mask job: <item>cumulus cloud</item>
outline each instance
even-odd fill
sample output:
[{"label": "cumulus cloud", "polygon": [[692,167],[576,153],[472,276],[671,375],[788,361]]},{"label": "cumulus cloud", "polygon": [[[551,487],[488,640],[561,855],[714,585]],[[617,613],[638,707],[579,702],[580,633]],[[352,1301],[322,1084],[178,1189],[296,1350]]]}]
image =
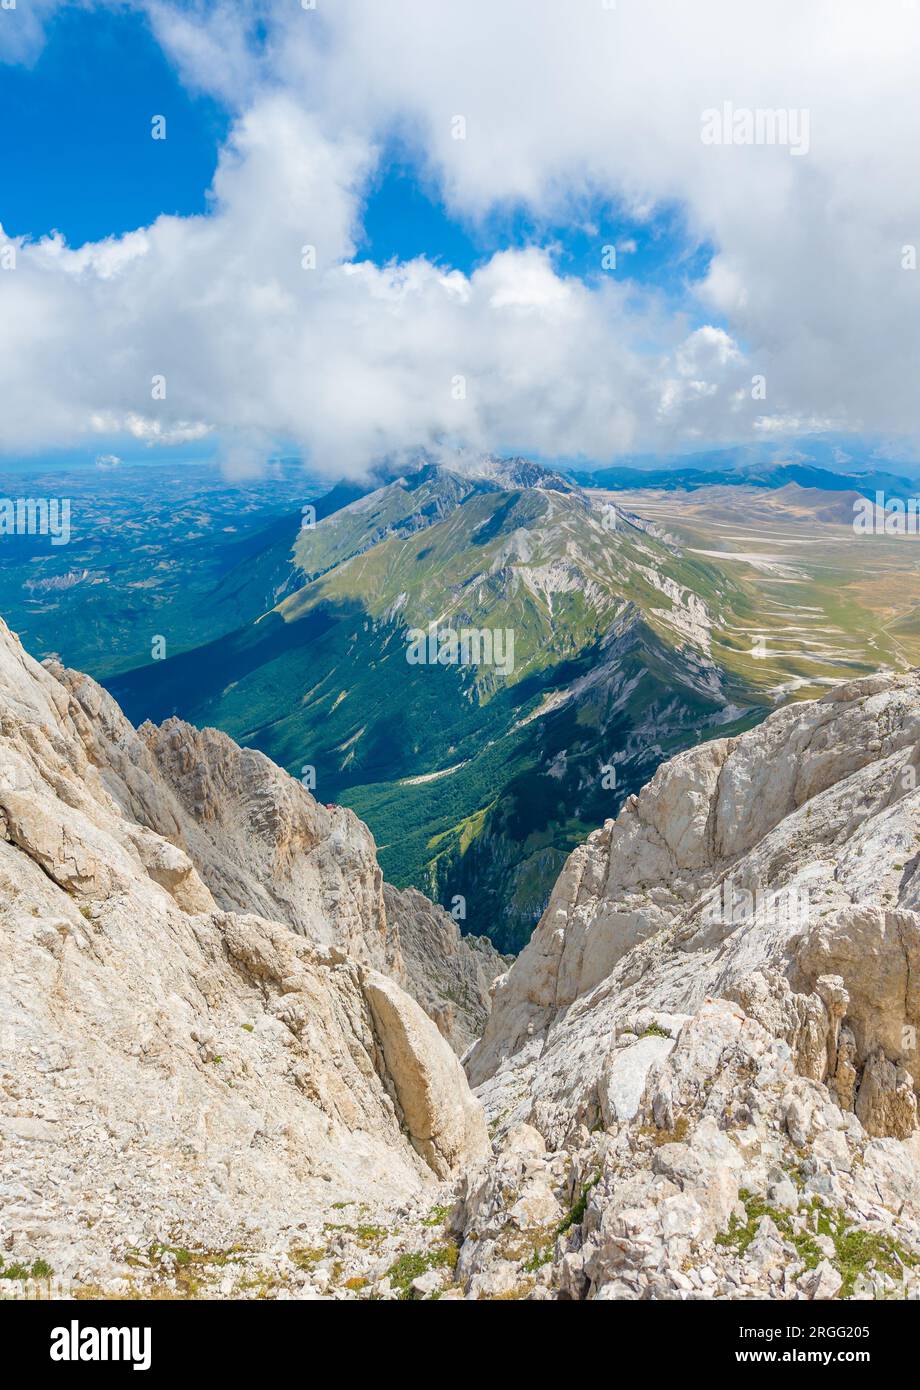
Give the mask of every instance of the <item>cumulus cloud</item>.
[{"label": "cumulus cloud", "polygon": [[[58,238],[16,245],[16,271],[0,275],[0,346],[9,401],[0,417],[0,447],[23,449],[105,435],[162,443],[218,433],[236,469],[280,439],[305,450],[317,468],[357,472],[382,453],[439,442],[608,459],[623,449],[780,435],[799,425],[916,433],[918,271],[905,270],[904,246],[920,242],[920,190],[911,168],[920,135],[920,10],[848,0],[808,6],[776,0],[768,18],[753,0],[622,0],[611,10],[594,0],[409,0],[343,0],[314,9],[252,0],[194,5],[148,4],[153,29],[190,86],[213,92],[237,112],[206,217],[162,217],[150,227],[75,250]],[[592,198],[617,199],[639,225],[661,208],[681,207],[690,239],[717,248],[703,282],[685,287],[696,322],[673,310],[670,299],[630,282],[628,263],[587,283],[561,271],[550,250],[534,247],[501,251],[469,276],[423,258],[381,267],[356,258],[362,204],[383,147],[394,138],[409,146],[456,216],[473,220],[524,203],[536,216],[584,226]],[[735,108],[808,111],[809,149],[797,158],[784,146],[704,144],[702,114],[725,101]]]},{"label": "cumulus cloud", "polygon": [[[315,468],[360,473],[384,453],[440,441],[604,458],[630,445],[644,421],[652,421],[668,358],[699,353],[684,325],[610,276],[596,288],[558,273],[548,253],[535,247],[500,252],[468,276],[421,259],[381,266],[354,258],[356,218],[374,149],[356,137],[326,138],[311,115],[286,95],[265,96],[240,119],[216,172],[213,211],[205,217],[162,217],[147,229],[72,250],[58,236],[16,245],[17,269],[6,277],[0,338],[10,402],[0,421],[0,437],[8,449],[122,436],[152,445],[190,442],[220,433],[228,465],[236,475],[280,438],[307,450]],[[704,369],[726,386],[732,381],[735,357],[710,352]],[[661,357],[650,361],[645,340],[651,334],[661,346]]]}]

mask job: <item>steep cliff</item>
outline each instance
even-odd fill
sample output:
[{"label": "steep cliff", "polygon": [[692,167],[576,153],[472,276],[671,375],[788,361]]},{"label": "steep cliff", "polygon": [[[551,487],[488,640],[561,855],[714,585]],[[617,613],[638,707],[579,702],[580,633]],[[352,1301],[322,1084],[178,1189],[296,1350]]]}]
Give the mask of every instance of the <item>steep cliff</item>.
[{"label": "steep cliff", "polygon": [[326,812],[259,755],[238,749],[223,737],[177,724],[136,734],[108,697],[86,678],[36,665],[3,626],[0,642],[0,1131],[3,1149],[0,1244],[20,1264],[30,1256],[88,1281],[182,1234],[222,1249],[253,1239],[270,1243],[336,1201],[401,1200],[434,1188],[488,1148],[484,1120],[456,1056],[423,1010],[383,970],[401,974],[398,935],[387,923],[371,840],[352,815]]},{"label": "steep cliff", "polygon": [[81,742],[125,814],[186,852],[218,905],[226,910],[253,913],[287,925],[313,942],[339,946],[351,956],[391,976],[420,1000],[457,1051],[462,1052],[482,1030],[489,1005],[489,985],[508,964],[484,938],[462,937],[454,921],[419,894],[406,895],[388,888],[388,908],[374,840],[366,826],[347,808],[322,806],[307,789],[256,750],[242,747],[216,729],[200,730],[176,718],[134,730],[111,697],[87,676],[51,664],[50,671],[72,696]]},{"label": "steep cliff", "polygon": [[[463,1222],[468,1237],[460,1267],[479,1290],[528,1285],[564,1296],[634,1297],[735,1296],[827,1296],[856,1287],[847,1250],[874,1251],[858,1266],[864,1292],[917,1287],[913,1269],[920,1259],[920,1176],[917,1113],[920,935],[920,675],[871,677],[836,688],[820,700],[785,707],[748,734],[704,744],[663,764],[649,784],[570,857],[532,942],[495,987],[493,1011],[467,1069],[507,1150],[495,1169],[470,1186]],[[582,1202],[578,1220],[556,1239],[552,1203],[543,1271],[528,1280],[501,1249],[532,1184],[558,1204]]]}]

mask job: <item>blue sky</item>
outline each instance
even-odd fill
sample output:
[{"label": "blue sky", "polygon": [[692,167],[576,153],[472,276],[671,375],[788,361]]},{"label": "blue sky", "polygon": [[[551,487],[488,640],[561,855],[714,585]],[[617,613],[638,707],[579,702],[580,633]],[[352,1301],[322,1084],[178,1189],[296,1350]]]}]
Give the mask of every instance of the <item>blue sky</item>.
[{"label": "blue sky", "polygon": [[[228,116],[210,97],[189,97],[143,19],[138,13],[63,9],[50,22],[47,41],[33,67],[6,65],[0,77],[0,128],[4,131],[0,217],[7,234],[38,236],[57,229],[73,246],[146,225],[161,213],[197,214],[206,210],[205,194],[215,170],[218,146],[228,131]],[[156,142],[149,137],[152,115],[167,115],[168,139]]]},{"label": "blue sky", "polygon": [[[915,435],[920,273],[906,273],[904,244],[920,236],[920,197],[909,174],[920,133],[920,26],[904,14],[880,26],[853,5],[825,45],[792,0],[775,0],[783,19],[764,31],[735,0],[708,0],[702,8],[652,0],[611,10],[559,1],[335,0],[310,13],[290,0],[20,0],[0,15],[0,52],[17,57],[0,70],[0,223],[0,351],[6,370],[0,414],[0,452],[27,454],[52,449],[115,452],[211,447],[258,458],[292,447],[331,472],[358,472],[379,455],[448,443],[599,462],[835,430]],[[701,113],[723,100],[810,108],[813,139],[805,149],[717,147],[701,139]],[[854,72],[881,98],[852,105]],[[150,139],[151,117],[166,117],[168,139]],[[600,265],[606,244],[618,248],[614,273]],[[866,70],[867,45],[885,60]],[[55,228],[66,244],[41,242]]]},{"label": "blue sky", "polygon": [[468,273],[502,248],[537,245],[551,248],[559,272],[591,281],[601,275],[600,250],[608,244],[617,248],[617,269],[622,276],[665,291],[675,302],[685,303],[685,287],[705,274],[713,248],[690,242],[678,207],[662,209],[649,221],[636,222],[610,201],[599,197],[584,204],[577,221],[539,221],[524,207],[501,211],[483,220],[457,220],[448,215],[436,189],[406,156],[392,150],[383,160],[380,172],[371,189],[364,210],[364,237],[358,252],[381,264],[394,257],[404,260],[421,254]]},{"label": "blue sky", "polygon": [[[0,85],[0,128],[9,133],[4,147],[0,219],[8,234],[36,238],[57,229],[73,247],[148,225],[160,214],[204,214],[220,147],[230,128],[231,114],[210,96],[188,93],[140,12],[63,9],[50,21],[44,46],[33,67],[6,65]],[[406,151],[390,145],[368,190],[358,254],[379,264],[421,256],[468,273],[501,249],[531,245],[551,247],[559,272],[593,281],[600,273],[599,248],[608,243],[618,247],[618,272],[642,285],[656,286],[683,304],[686,285],[704,275],[713,248],[689,243],[678,208],[665,209],[647,223],[633,221],[608,199],[587,201],[575,221],[541,222],[520,206],[478,220],[449,217],[433,180],[424,179]],[[168,138],[159,142],[148,138],[152,115],[166,116]]]}]

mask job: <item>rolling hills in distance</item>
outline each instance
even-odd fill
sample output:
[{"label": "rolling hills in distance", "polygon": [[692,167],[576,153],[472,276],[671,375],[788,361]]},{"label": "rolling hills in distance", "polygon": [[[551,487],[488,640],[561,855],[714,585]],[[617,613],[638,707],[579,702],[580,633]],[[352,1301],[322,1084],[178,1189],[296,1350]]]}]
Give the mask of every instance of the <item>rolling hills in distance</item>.
[{"label": "rolling hills in distance", "polygon": [[583,486],[619,489],[654,487],[666,490],[688,491],[715,485],[779,488],[790,483],[832,491],[851,490],[870,497],[878,489],[892,496],[913,496],[918,489],[911,479],[917,465],[889,459],[883,446],[839,435],[810,436],[782,445],[765,442],[670,456],[646,455],[624,456],[616,466],[572,470],[572,476]]}]

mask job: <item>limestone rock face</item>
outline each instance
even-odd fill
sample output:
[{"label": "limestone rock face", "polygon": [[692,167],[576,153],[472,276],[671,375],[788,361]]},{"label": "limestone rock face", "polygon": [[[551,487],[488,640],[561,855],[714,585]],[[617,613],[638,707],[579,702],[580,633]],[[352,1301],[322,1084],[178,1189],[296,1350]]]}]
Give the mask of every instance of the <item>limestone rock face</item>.
[{"label": "limestone rock face", "polygon": [[[463,1238],[459,1264],[469,1296],[609,1299],[918,1297],[920,1286],[920,1139],[917,1114],[920,911],[920,675],[913,673],[851,682],[815,702],[787,707],[742,737],[708,743],[661,766],[650,784],[569,858],[533,940],[493,989],[493,1010],[467,1064],[496,1136],[497,1161],[466,1174],[453,1220]],[[542,1142],[521,1155],[519,1135],[536,1132]],[[845,1253],[857,1247],[875,1252],[855,1265]],[[536,1219],[525,1227],[517,1214],[532,1205]],[[556,1220],[551,1202],[569,1214]]]},{"label": "limestone rock face", "polygon": [[[679,755],[569,858],[534,940],[511,966],[485,942],[461,938],[453,920],[416,893],[383,885],[369,832],[345,809],[324,807],[260,754],[174,720],[134,731],[105,693],[79,674],[36,665],[0,626],[0,1260],[49,1261],[58,1273],[106,1293],[183,1293],[180,1255],[213,1297],[599,1299],[920,1297],[920,1133],[917,1112],[920,933],[920,675],[872,677],[778,712],[756,730]],[[476,1095],[457,1056],[486,1024],[465,1057]]]},{"label": "limestone rock face", "polygon": [[[630,1100],[619,1117],[612,1105],[592,1130],[574,1124],[563,1146],[520,1140],[534,1128],[517,1122],[505,1130],[492,1161],[465,1174],[452,1220],[462,1240],[458,1270],[468,1297],[540,1299],[865,1298],[918,1297],[920,1285],[920,1147],[915,1134],[904,1140],[872,1136],[854,1113],[841,1110],[822,1083],[798,1074],[792,1049],[728,1000],[709,1000],[692,1017],[659,1016],[644,1040],[631,1028],[619,1036],[624,1074],[644,1077],[635,1114]],[[860,1245],[873,1256],[849,1258]],[[675,1038],[660,1036],[672,1026]]]},{"label": "limestone rock face", "polygon": [[628,1064],[611,1061],[609,1039],[626,1033],[640,1012],[695,1015],[708,997],[730,998],[792,1048],[799,1072],[823,1083],[874,1134],[905,1135],[915,1126],[913,1101],[920,1013],[920,791],[920,676],[913,674],[853,681],[817,701],[787,706],[741,737],[707,743],[662,765],[648,786],[570,856],[532,941],[495,987],[492,1015],[469,1060],[469,1075],[502,1125],[528,1120],[556,1143],[577,1123],[591,1124],[610,1103],[610,1078]]},{"label": "limestone rock face", "polygon": [[384,901],[388,920],[397,929],[405,972],[402,982],[410,994],[421,1003],[443,1033],[461,1054],[481,1035],[490,1009],[492,982],[510,967],[512,960],[496,951],[488,937],[462,936],[452,916],[415,889],[399,890],[384,883]]},{"label": "limestone rock face", "polygon": [[442,1044],[435,1025],[416,1002],[390,980],[374,972],[366,972],[363,983],[382,1051],[384,1063],[413,1146],[439,1176],[448,1177],[463,1163],[483,1157],[489,1150],[488,1136],[482,1108],[472,1096],[460,1061]]},{"label": "limestone rock face", "polygon": [[[55,665],[50,670],[72,697],[74,721],[83,745],[112,796],[130,819],[155,832],[150,852],[189,860],[221,909],[251,913],[284,923],[316,943],[339,946],[352,957],[392,977],[419,999],[456,1051],[463,1052],[481,1032],[490,1003],[489,985],[511,963],[493,949],[487,938],[462,937],[452,918],[415,890],[401,892],[384,884],[371,832],[348,808],[320,805],[308,790],[258,751],[241,747],[217,729],[198,729],[176,718],[134,730],[111,697],[87,676]],[[178,889],[176,870],[161,869],[160,883],[169,880]],[[195,889],[180,889],[191,903]]]},{"label": "limestone rock face", "polygon": [[372,842],[364,827],[345,811],[327,812],[267,761],[216,733],[176,724],[135,732],[104,693],[85,677],[35,664],[0,624],[0,1234],[0,1247],[90,1275],[98,1264],[166,1241],[178,1227],[219,1244],[271,1238],[333,1200],[405,1200],[483,1156],[487,1144],[483,1116],[454,1052],[419,1006],[375,966],[403,973],[397,932],[387,921]]}]

